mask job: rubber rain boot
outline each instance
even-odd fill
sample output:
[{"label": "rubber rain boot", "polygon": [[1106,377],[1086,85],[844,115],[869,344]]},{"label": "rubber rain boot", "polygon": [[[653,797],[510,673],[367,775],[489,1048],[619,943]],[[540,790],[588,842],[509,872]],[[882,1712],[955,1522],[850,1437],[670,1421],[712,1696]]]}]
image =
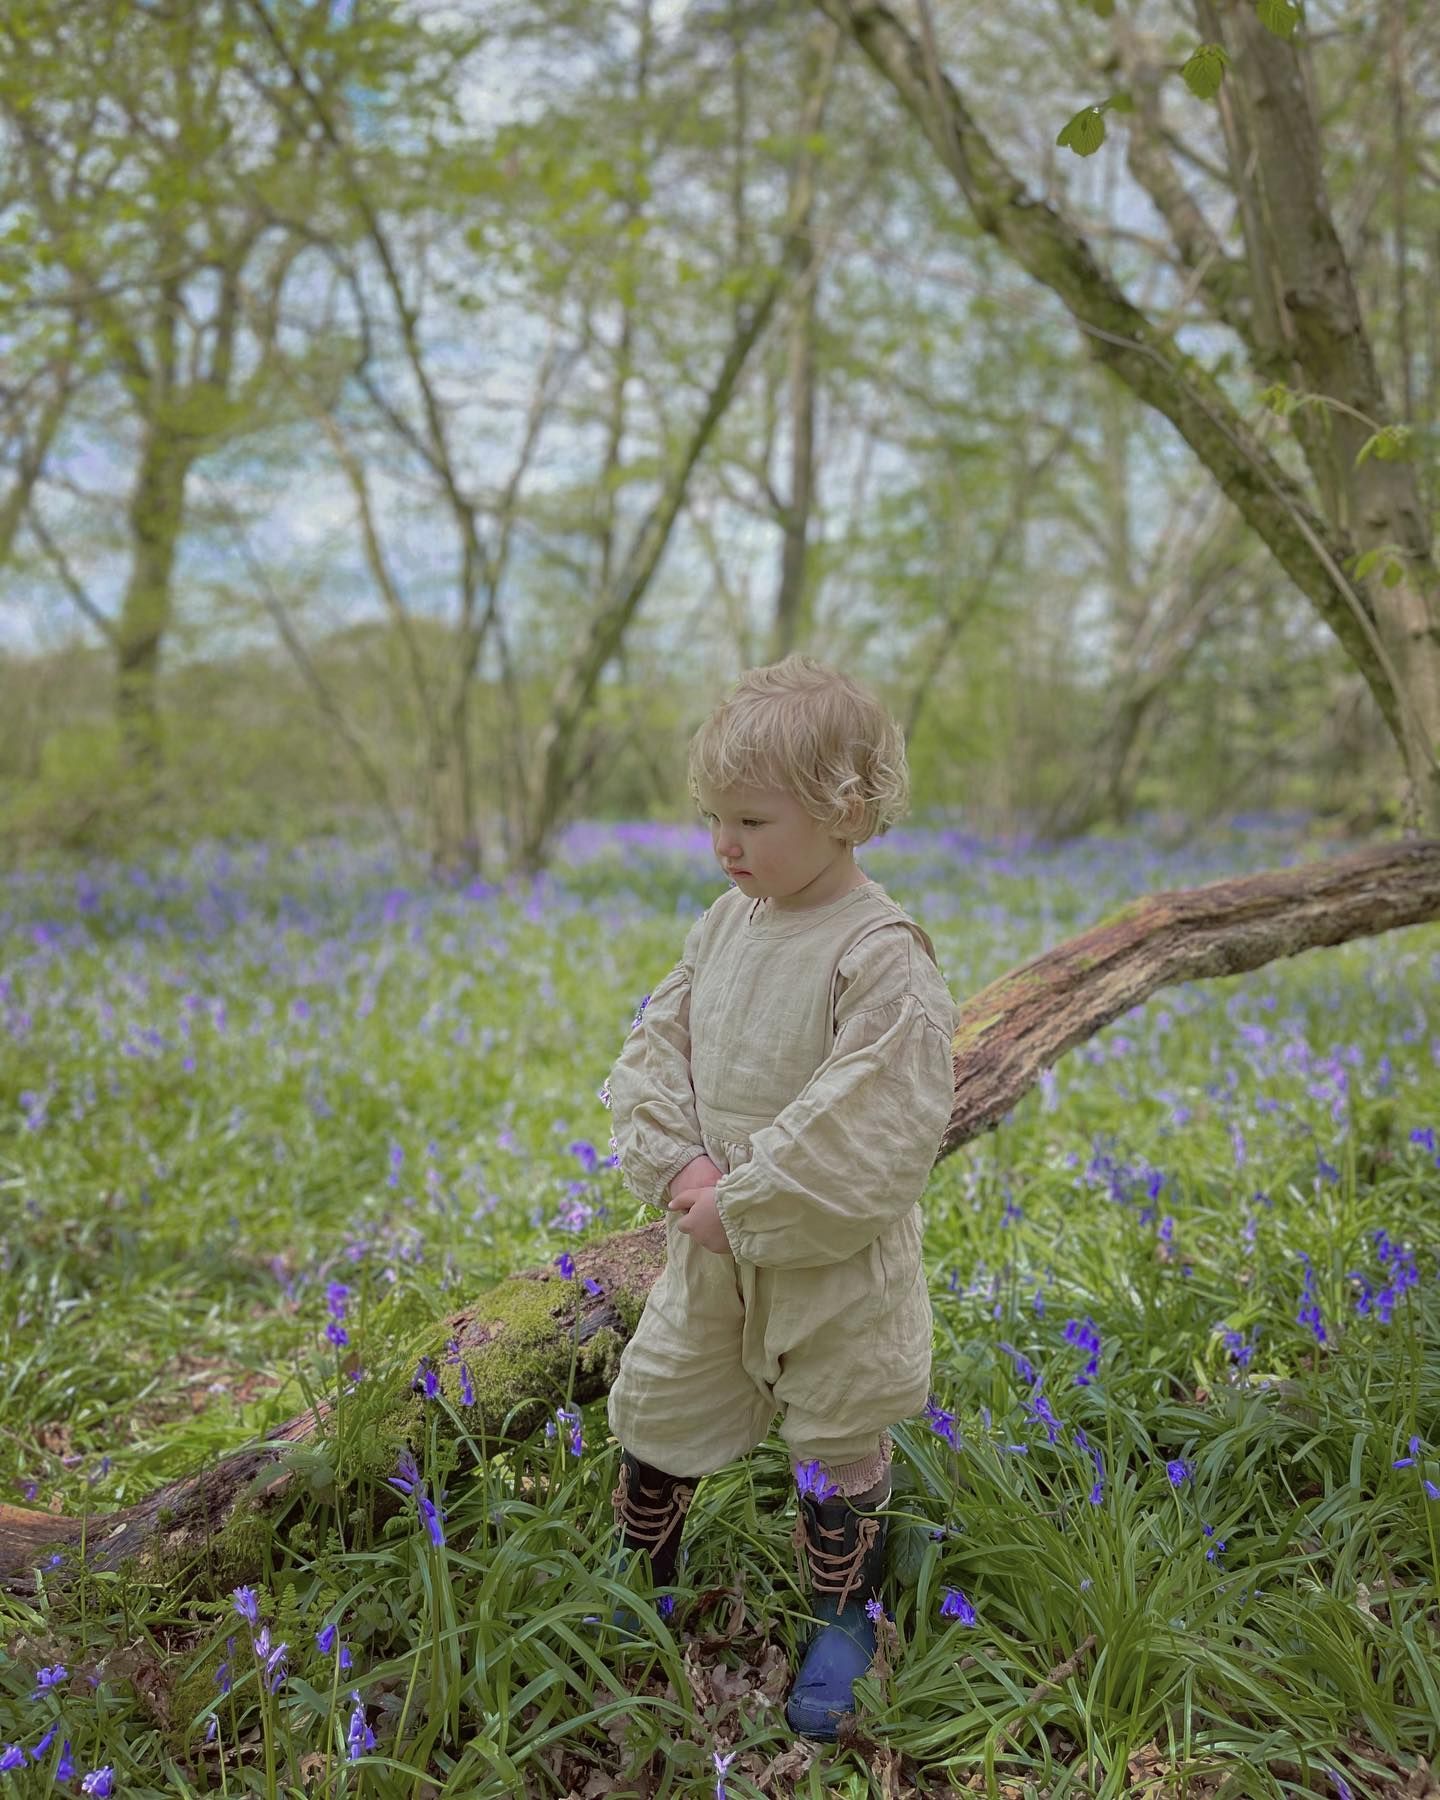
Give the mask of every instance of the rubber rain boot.
[{"label": "rubber rain boot", "polygon": [[853,1710],[853,1685],[868,1667],[876,1647],[875,1625],[866,1610],[867,1602],[881,1603],[887,1522],[877,1508],[857,1507],[841,1495],[821,1502],[803,1493],[794,1541],[810,1580],[813,1616],[821,1623],[809,1644],[786,1706],[786,1720],[796,1733],[823,1741],[835,1740],[841,1718]]}]

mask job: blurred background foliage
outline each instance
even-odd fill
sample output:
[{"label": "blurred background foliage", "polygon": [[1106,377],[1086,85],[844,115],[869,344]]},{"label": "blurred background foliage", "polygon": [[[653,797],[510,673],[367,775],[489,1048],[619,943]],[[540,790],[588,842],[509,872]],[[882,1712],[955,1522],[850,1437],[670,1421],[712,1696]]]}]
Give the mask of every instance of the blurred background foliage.
[{"label": "blurred background foliage", "polygon": [[[1026,215],[1068,221],[1109,280],[1294,484],[1390,647],[1388,673],[1287,570],[1285,543],[1243,519],[1169,423],[1098,362],[1097,337],[981,218],[834,4],[528,0],[503,8],[286,0],[25,0],[0,23],[0,844],[11,857],[228,836],[388,832],[438,873],[543,865],[568,819],[683,817],[685,739],[739,669],[801,648],[868,679],[908,728],[917,812],[961,813],[981,829],[1068,837],[1160,813],[1178,834],[1237,807],[1309,811],[1348,835],[1393,830],[1424,755],[1387,714],[1396,688],[1422,722],[1440,689],[1440,630],[1404,632],[1429,608],[1440,321],[1440,159],[1433,153],[1440,19],[1416,0],[1264,8],[1261,44],[1246,5],[898,4],[892,21],[936,53],[987,144],[1024,185]],[[1283,158],[1235,163],[1247,89],[1276,55],[1302,77],[1322,162],[1312,203],[1333,223],[1387,407],[1363,459],[1337,435],[1356,407],[1263,339],[1263,290],[1285,276],[1284,247],[1253,220],[1302,177]],[[1083,156],[1058,144],[1079,105],[1101,105],[1105,139]],[[1197,42],[1231,47],[1218,95],[1195,75]],[[1355,514],[1370,476],[1386,484],[1386,518],[1367,536]]]}]

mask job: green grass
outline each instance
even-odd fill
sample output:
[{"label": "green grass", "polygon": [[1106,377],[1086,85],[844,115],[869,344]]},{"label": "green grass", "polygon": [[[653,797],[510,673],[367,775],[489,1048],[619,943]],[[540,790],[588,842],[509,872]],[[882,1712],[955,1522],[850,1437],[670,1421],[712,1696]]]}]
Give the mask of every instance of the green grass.
[{"label": "green grass", "polygon": [[[1440,926],[1423,927],[1160,996],[1074,1053],[992,1134],[939,1165],[924,1200],[936,1322],[935,1395],[955,1444],[921,1417],[898,1427],[890,1624],[848,1747],[795,1747],[782,1721],[786,1681],[809,1632],[790,1542],[794,1506],[780,1440],[700,1484],[673,1617],[640,1600],[649,1642],[627,1658],[603,1621],[626,1590],[613,1558],[609,1500],[616,1460],[600,1405],[587,1409],[578,1458],[564,1428],[504,1457],[472,1442],[463,1406],[416,1402],[418,1460],[446,1515],[438,1548],[409,1498],[372,1531],[366,1522],[392,1462],[380,1400],[411,1337],[503,1275],[640,1220],[607,1157],[608,1118],[596,1095],[635,1013],[719,883],[691,841],[659,834],[564,863],[540,892],[399,892],[383,861],[330,846],[287,855],[211,847],[141,869],[48,867],[0,888],[0,1499],[97,1518],[209,1463],[338,1386],[325,1287],[350,1286],[346,1328],[366,1372],[309,1472],[312,1496],[263,1554],[260,1611],[288,1672],[271,1694],[232,1602],[138,1575],[40,1567],[31,1590],[0,1597],[0,1740],[27,1753],[0,1793],[79,1792],[79,1775],[109,1765],[123,1794],[712,1795],[724,1752],[727,1794],[1298,1795],[1395,1795],[1440,1742],[1440,1468],[1440,1169],[1419,1132],[1440,1126]],[[915,832],[864,854],[870,868],[931,932],[957,999],[1135,894],[1295,859],[1298,844],[1263,832],[1165,860],[1136,840],[1042,858]],[[1391,1246],[1407,1247],[1416,1275],[1383,1323],[1375,1299]],[[375,1748],[346,1753],[355,1691]],[[948,1589],[974,1603],[973,1627],[940,1613]],[[1301,1318],[1307,1260],[1325,1341]],[[1070,1320],[1099,1337],[1092,1379],[1086,1359]],[[42,1761],[29,1756],[54,1718],[65,1722]],[[77,1779],[54,1781],[66,1737]],[[37,1670],[68,1671],[36,1700]]]}]

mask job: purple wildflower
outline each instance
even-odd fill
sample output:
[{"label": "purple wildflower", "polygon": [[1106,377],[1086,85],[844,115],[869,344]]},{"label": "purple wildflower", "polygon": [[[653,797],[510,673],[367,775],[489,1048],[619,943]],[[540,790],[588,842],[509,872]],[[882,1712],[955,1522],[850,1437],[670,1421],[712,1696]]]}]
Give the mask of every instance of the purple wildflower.
[{"label": "purple wildflower", "polygon": [[347,1729],[347,1748],[349,1757],[353,1760],[366,1752],[374,1749],[376,1741],[373,1730],[367,1725],[365,1711],[357,1690],[352,1690],[354,1705]]},{"label": "purple wildflower", "polygon": [[1039,1377],[1032,1363],[1020,1352],[1008,1343],[1000,1342],[998,1347],[1012,1359],[1017,1377],[1022,1382],[1033,1386],[1038,1383]]},{"label": "purple wildflower", "polygon": [[1336,1790],[1337,1800],[1353,1800],[1352,1789],[1338,1771],[1331,1769],[1327,1773]]},{"label": "purple wildflower", "polygon": [[1054,1444],[1059,1437],[1063,1428],[1046,1397],[1037,1391],[1032,1398],[1024,1403],[1025,1411],[1038,1422],[1044,1425],[1047,1433],[1047,1443]]},{"label": "purple wildflower", "polygon": [[944,1592],[940,1609],[940,1617],[948,1619],[954,1619],[964,1626],[975,1626],[978,1622],[978,1617],[972,1604],[961,1590],[947,1587]]},{"label": "purple wildflower", "polygon": [[114,1775],[113,1766],[105,1765],[90,1772],[82,1779],[81,1788],[83,1793],[96,1797],[96,1800],[108,1800],[114,1790]]},{"label": "purple wildflower", "polygon": [[443,1516],[428,1497],[422,1494],[418,1499],[418,1506],[426,1525],[433,1545],[438,1548],[443,1548],[445,1541],[441,1521]]},{"label": "purple wildflower", "polygon": [[61,1721],[57,1719],[45,1733],[30,1754],[35,1763],[42,1761],[59,1729]]},{"label": "purple wildflower", "polygon": [[819,1502],[824,1502],[838,1493],[838,1486],[828,1479],[822,1463],[817,1459],[798,1465],[795,1470],[795,1479],[799,1492]]},{"label": "purple wildflower", "polygon": [[66,1739],[63,1743],[60,1755],[54,1771],[55,1779],[60,1782],[68,1782],[74,1779],[76,1768],[71,1752],[70,1740]]},{"label": "purple wildflower", "polygon": [[933,1397],[926,1402],[925,1417],[932,1430],[955,1449],[960,1449],[961,1445],[954,1414],[939,1406]]},{"label": "purple wildflower", "polygon": [[562,1253],[554,1259],[555,1265],[562,1278],[567,1280],[575,1278],[576,1273],[576,1265],[572,1254],[568,1251]]},{"label": "purple wildflower", "polygon": [[873,1597],[865,1603],[865,1613],[872,1623],[878,1624],[885,1616],[884,1604],[878,1599]]},{"label": "purple wildflower", "polygon": [[468,1365],[460,1364],[461,1378],[460,1398],[462,1406],[469,1407],[476,1401]]},{"label": "purple wildflower", "polygon": [[334,1648],[337,1635],[337,1627],[335,1623],[331,1623],[322,1628],[316,1635],[316,1644],[322,1654],[328,1656]]},{"label": "purple wildflower", "polygon": [[583,1453],[584,1443],[582,1432],[582,1416],[578,1408],[563,1406],[556,1409],[556,1422],[569,1428],[569,1446],[571,1454],[578,1458]]},{"label": "purple wildflower", "polygon": [[1178,1489],[1191,1479],[1193,1472],[1193,1464],[1185,1459],[1173,1459],[1166,1462],[1165,1467],[1166,1476],[1172,1487]]},{"label": "purple wildflower", "polygon": [[1300,1307],[1296,1315],[1296,1322],[1309,1326],[1319,1344],[1327,1343],[1327,1335],[1318,1303],[1315,1298],[1314,1270],[1308,1255],[1303,1252],[1298,1252],[1305,1265],[1305,1274]]},{"label": "purple wildflower", "polygon": [[255,1588],[241,1586],[232,1591],[235,1609],[245,1621],[253,1627],[257,1626],[259,1622],[258,1599]]},{"label": "purple wildflower", "polygon": [[58,1684],[66,1678],[68,1671],[63,1664],[58,1663],[52,1666],[39,1668],[36,1675],[37,1686],[30,1696],[32,1700],[38,1699],[43,1691]]},{"label": "purple wildflower", "polygon": [[1101,1343],[1097,1327],[1088,1314],[1083,1322],[1072,1319],[1068,1320],[1063,1331],[1064,1340],[1087,1352],[1087,1361],[1083,1371],[1074,1378],[1075,1385],[1089,1385],[1099,1366]]},{"label": "purple wildflower", "polygon": [[713,1762],[717,1777],[715,1788],[715,1800],[727,1800],[726,1775],[734,1760],[735,1752],[723,1755],[716,1750],[713,1754]]},{"label": "purple wildflower", "polygon": [[0,1749],[0,1772],[5,1772],[26,1766],[25,1752],[18,1744],[9,1744]]},{"label": "purple wildflower", "polygon": [[1408,1455],[1392,1462],[1392,1467],[1398,1469],[1414,1466],[1420,1453],[1421,1445],[1421,1440],[1418,1435],[1410,1438],[1408,1446]]},{"label": "purple wildflower", "polygon": [[400,1453],[397,1465],[397,1473],[386,1479],[388,1483],[395,1486],[401,1491],[407,1494],[412,1493],[420,1483],[421,1477],[412,1451],[408,1447]]}]

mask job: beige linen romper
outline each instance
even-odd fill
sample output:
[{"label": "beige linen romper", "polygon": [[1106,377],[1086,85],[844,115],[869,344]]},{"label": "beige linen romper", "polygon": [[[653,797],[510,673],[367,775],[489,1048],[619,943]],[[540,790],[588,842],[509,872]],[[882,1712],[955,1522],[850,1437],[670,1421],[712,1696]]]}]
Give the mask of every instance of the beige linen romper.
[{"label": "beige linen romper", "polygon": [[716,1202],[733,1254],[712,1253],[677,1230],[677,1215],[667,1213],[667,1263],[625,1351],[608,1401],[610,1427],[625,1449],[666,1472],[699,1477],[755,1448],[783,1409],[782,1436],[795,1459],[836,1467],[872,1457],[887,1426],[922,1409],[929,1391],[932,1318],[921,1252],[921,1196],[952,1113],[955,1008],[928,935],[872,880],[825,905],[790,912],[727,890],[689,930],[680,962],[653,991],[607,1082],[622,1180],[638,1200],[662,1208],[672,1176],[703,1152],[723,1171]]}]

